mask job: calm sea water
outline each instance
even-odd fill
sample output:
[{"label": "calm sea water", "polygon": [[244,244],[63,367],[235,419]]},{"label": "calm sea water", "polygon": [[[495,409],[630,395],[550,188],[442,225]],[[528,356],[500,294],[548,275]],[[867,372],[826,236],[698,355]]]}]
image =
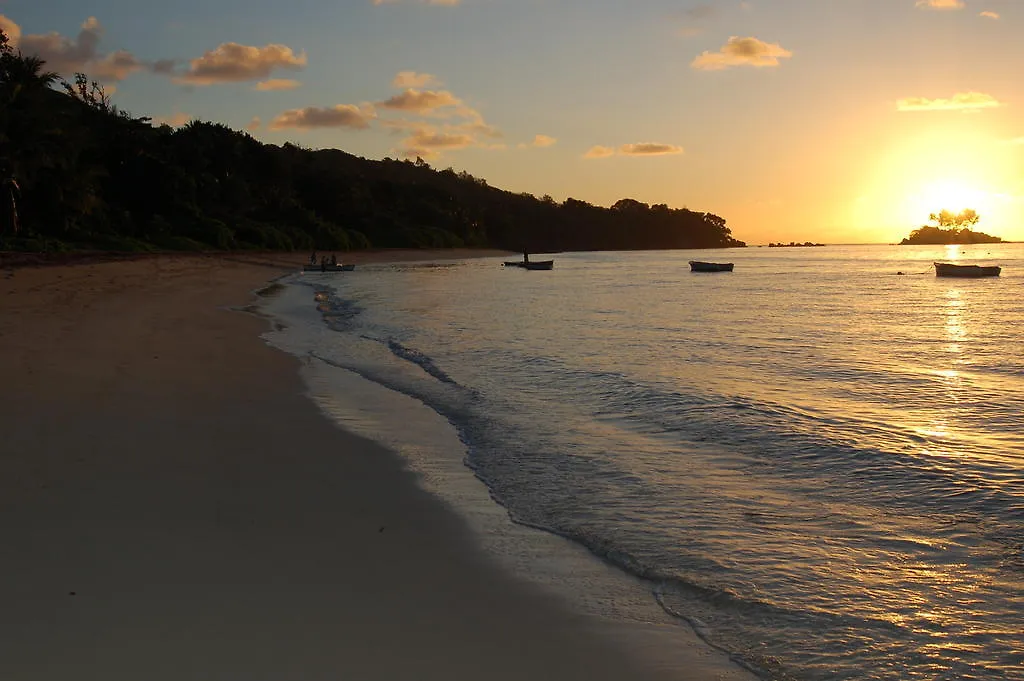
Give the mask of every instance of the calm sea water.
[{"label": "calm sea water", "polygon": [[[342,276],[296,276],[269,310],[287,326],[267,338],[315,363],[352,373],[429,407],[457,430],[465,462],[515,521],[569,538],[644,583],[652,606],[688,622],[701,636],[769,679],[1024,679],[1024,328],[1024,243],[945,248],[879,246],[557,254],[553,272],[505,270],[497,259],[367,266]],[[977,280],[935,278],[931,262],[940,258],[1002,264],[1003,277]],[[338,414],[369,398],[321,381],[310,390]],[[383,440],[426,441],[421,426],[401,415],[372,429]],[[734,273],[691,274],[688,259],[733,261]]]}]

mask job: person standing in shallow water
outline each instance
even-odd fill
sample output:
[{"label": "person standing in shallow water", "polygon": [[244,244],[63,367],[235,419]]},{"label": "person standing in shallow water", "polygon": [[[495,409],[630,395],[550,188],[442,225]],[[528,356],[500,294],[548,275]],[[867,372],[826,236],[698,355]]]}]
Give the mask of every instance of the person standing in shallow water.
[{"label": "person standing in shallow water", "polygon": [[528,252],[524,249],[523,255],[523,259],[524,263],[529,263],[529,256]]}]

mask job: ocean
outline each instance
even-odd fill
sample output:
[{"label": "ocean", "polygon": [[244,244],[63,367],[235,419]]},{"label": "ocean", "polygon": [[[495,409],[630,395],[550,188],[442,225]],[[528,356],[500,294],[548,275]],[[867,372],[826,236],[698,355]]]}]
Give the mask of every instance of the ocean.
[{"label": "ocean", "polygon": [[[311,398],[343,427],[392,448],[476,530],[488,552],[510,569],[542,583],[577,607],[614,621],[640,623],[672,618],[765,679],[1024,679],[1024,243],[956,247],[866,246],[556,254],[553,272],[502,268],[498,258],[369,265],[338,275],[298,274],[282,279],[285,289],[262,304],[277,324],[265,340],[298,356]],[[1002,277],[971,280],[935,277],[934,259],[1002,264]],[[735,262],[733,273],[690,273],[690,259]]]}]

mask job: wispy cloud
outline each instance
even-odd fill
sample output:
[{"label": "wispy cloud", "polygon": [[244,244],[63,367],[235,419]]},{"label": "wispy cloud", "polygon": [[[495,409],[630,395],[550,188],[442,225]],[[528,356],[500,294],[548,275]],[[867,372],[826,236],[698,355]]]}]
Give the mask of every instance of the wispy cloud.
[{"label": "wispy cloud", "polygon": [[291,90],[299,87],[303,84],[299,81],[291,79],[270,79],[265,81],[261,81],[256,84],[253,89],[260,91],[268,91]]},{"label": "wispy cloud", "polygon": [[764,42],[754,37],[740,37],[732,36],[718,52],[706,51],[693,60],[691,67],[698,70],[721,70],[738,66],[749,66],[758,68],[779,66],[779,59],[791,57],[793,53],[777,44]]},{"label": "wispy cloud", "polygon": [[[433,159],[445,153],[472,147],[490,150],[505,149],[506,145],[492,141],[502,137],[502,131],[487,122],[482,114],[451,91],[422,89],[426,85],[440,83],[435,75],[410,70],[399,72],[391,82],[392,86],[403,90],[381,101],[359,105],[342,104],[331,107],[313,106],[286,111],[274,118],[268,125],[271,130],[292,129],[307,130],[316,128],[383,129],[403,136],[397,152],[400,156]],[[554,143],[554,139],[539,134],[533,141],[541,145]]]},{"label": "wispy cloud", "polygon": [[261,117],[256,116],[251,119],[249,123],[245,126],[247,131],[252,131],[256,130],[260,128],[262,124]]},{"label": "wispy cloud", "polygon": [[978,14],[982,17],[996,20],[1000,19],[1000,14],[994,11],[983,11]]},{"label": "wispy cloud", "polygon": [[941,10],[957,10],[962,9],[966,6],[964,0],[916,0],[915,6],[919,8]]},{"label": "wispy cloud", "polygon": [[419,90],[412,88],[408,88],[401,93],[378,103],[383,108],[425,114],[433,113],[440,109],[452,107],[461,107],[464,103],[448,91]]},{"label": "wispy cloud", "polygon": [[615,155],[616,152],[614,148],[597,145],[592,147],[584,154],[584,158],[593,159],[606,158]]},{"label": "wispy cloud", "polygon": [[399,89],[412,88],[423,88],[438,84],[439,82],[436,77],[430,74],[420,73],[413,71],[400,71],[395,77],[392,82],[392,86]]},{"label": "wispy cloud", "polygon": [[557,143],[557,139],[547,135],[537,134],[531,142],[523,142],[516,145],[517,149],[540,148],[545,148],[553,146]]},{"label": "wispy cloud", "polygon": [[685,153],[684,147],[669,144],[645,142],[647,143],[638,143],[624,144],[617,148],[602,146],[594,146],[584,154],[584,158],[591,159],[597,159],[606,158],[617,155],[630,156],[655,156],[676,155]]},{"label": "wispy cloud", "polygon": [[201,57],[191,60],[188,70],[176,78],[176,82],[205,86],[221,83],[268,79],[273,71],[280,69],[299,70],[307,65],[307,57],[305,52],[297,54],[288,46],[279,44],[269,44],[263,47],[250,46],[229,42],[205,53]]},{"label": "wispy cloud", "polygon": [[369,127],[371,121],[377,116],[372,105],[365,104],[361,106],[346,104],[340,104],[329,107],[319,107],[313,106],[285,111],[274,118],[268,126],[271,130],[292,129],[343,128],[365,129]]},{"label": "wispy cloud", "polygon": [[623,155],[640,156],[675,155],[684,153],[684,149],[679,146],[667,144],[651,143],[641,143],[637,144],[627,144],[620,147],[619,153]]},{"label": "wispy cloud", "polygon": [[897,105],[897,110],[903,112],[928,111],[974,111],[1001,106],[1001,102],[990,94],[973,92],[957,93],[949,98],[937,98],[933,99],[922,97],[911,97],[898,100]]},{"label": "wispy cloud", "polygon": [[163,125],[167,125],[173,128],[177,128],[183,126],[193,119],[193,117],[185,113],[177,112],[170,116],[166,117],[154,117],[151,124],[158,126]]}]

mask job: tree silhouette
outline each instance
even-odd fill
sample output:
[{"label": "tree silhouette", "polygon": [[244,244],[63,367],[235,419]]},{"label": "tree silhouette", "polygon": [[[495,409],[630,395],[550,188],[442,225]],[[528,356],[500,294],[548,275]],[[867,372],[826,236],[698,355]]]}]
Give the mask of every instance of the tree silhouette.
[{"label": "tree silhouette", "polygon": [[120,250],[310,249],[333,250],[398,247],[484,246],[518,250],[526,243],[533,252],[577,250],[743,246],[718,215],[623,199],[609,209],[574,199],[564,201],[504,191],[465,171],[433,169],[423,158],[368,160],[334,149],[313,150],[295,144],[269,145],[219,123],[194,120],[177,129],[120,111],[100,86],[83,73],[55,88],[56,75],[45,71],[42,60],[14,52],[0,31],[0,219],[21,230],[0,230],[0,249],[94,248]]},{"label": "tree silhouette", "polygon": [[979,223],[980,217],[974,209],[966,209],[960,213],[956,213],[946,210],[929,215],[929,219],[937,224],[923,226],[915,230],[906,238],[901,241],[901,245],[938,245],[953,244],[998,243],[1003,239],[979,232],[975,232],[969,229]]}]

